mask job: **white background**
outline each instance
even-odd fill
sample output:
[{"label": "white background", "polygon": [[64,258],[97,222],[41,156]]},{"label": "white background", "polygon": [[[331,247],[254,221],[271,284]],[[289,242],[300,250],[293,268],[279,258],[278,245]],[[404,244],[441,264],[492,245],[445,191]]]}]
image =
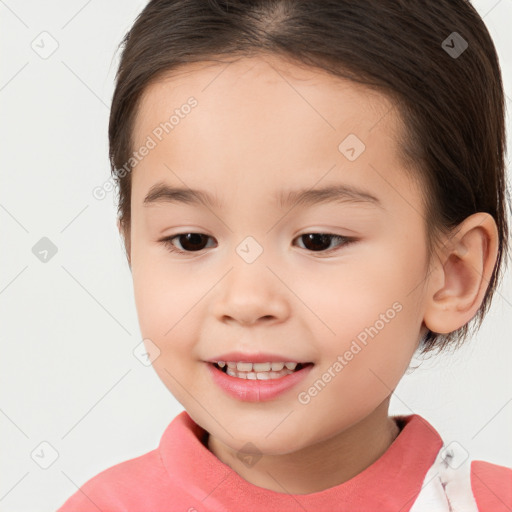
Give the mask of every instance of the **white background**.
[{"label": "white background", "polygon": [[[2,56],[0,60],[1,144],[0,204],[1,254],[0,277],[0,311],[2,354],[0,361],[0,424],[2,440],[0,466],[0,511],[54,511],[82,484],[105,468],[155,449],[166,426],[182,409],[150,367],[143,366],[132,352],[141,341],[133,297],[131,276],[117,230],[114,192],[101,201],[92,197],[92,189],[109,179],[107,135],[108,114],[118,60],[117,45],[147,2],[139,0],[82,0],[45,2],[0,0]],[[428,360],[412,374],[404,376],[392,399],[390,414],[421,414],[437,429],[447,443],[457,439],[474,458],[512,467],[512,340],[512,290],[510,269],[479,334],[460,351]],[[500,55],[508,109],[512,112],[512,0],[480,0],[473,3],[487,24]],[[54,54],[43,60],[30,46],[42,31],[48,31],[59,45]],[[37,260],[31,249],[42,237],[48,237],[59,250],[47,264]],[[47,457],[52,451],[38,445],[46,440],[60,455],[48,469],[42,469],[30,456],[36,448]]]}]

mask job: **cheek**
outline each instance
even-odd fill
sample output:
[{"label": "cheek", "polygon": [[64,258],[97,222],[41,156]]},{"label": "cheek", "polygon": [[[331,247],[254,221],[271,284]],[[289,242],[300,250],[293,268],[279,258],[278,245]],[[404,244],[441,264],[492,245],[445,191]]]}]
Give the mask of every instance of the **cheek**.
[{"label": "cheek", "polygon": [[153,368],[161,380],[178,402],[186,408],[190,408],[190,396],[201,396],[201,387],[205,385],[198,378],[198,359],[195,341],[199,335],[197,332],[198,322],[194,320],[201,308],[200,299],[207,290],[184,286],[183,278],[176,274],[171,278],[162,276],[157,267],[149,265],[144,268],[140,267],[133,280],[136,306],[141,335],[145,339],[150,339],[158,348],[159,354],[152,362]]},{"label": "cheek", "polygon": [[332,272],[329,281],[315,281],[314,294],[316,298],[315,311],[329,330],[321,328],[323,335],[316,338],[320,344],[319,352],[323,354],[322,363],[326,370],[337,361],[338,356],[343,356],[343,377],[336,381],[343,387],[343,381],[360,385],[361,393],[374,393],[373,386],[384,388],[378,377],[392,388],[403,375],[415,350],[422,319],[421,308],[422,289],[420,285],[424,275],[422,258],[409,258],[406,252],[399,254],[395,251],[381,251],[377,258],[362,259],[354,265],[347,265],[347,272],[342,268],[337,272]]},{"label": "cheek", "polygon": [[159,279],[158,272],[152,271],[139,273],[133,277],[134,293],[135,301],[141,332],[144,337],[150,337],[154,336],[158,339],[165,339],[172,334],[172,330],[168,333],[169,329],[173,327],[185,313],[183,310],[184,302],[183,295],[177,292],[177,287],[164,279]]},{"label": "cheek", "polygon": [[161,339],[169,337],[173,332],[166,334],[185,315],[191,304],[198,301],[193,299],[198,292],[195,288],[193,281],[187,272],[169,264],[169,258],[164,248],[154,242],[144,241],[136,241],[132,248],[132,276],[135,302],[142,334],[148,338],[150,333]]},{"label": "cheek", "polygon": [[[306,409],[312,415],[322,416],[322,411],[329,411],[332,416],[330,426],[336,429],[336,423],[342,420],[349,422],[367,415],[392,393],[403,376],[415,350],[415,329],[406,318],[407,312],[406,307],[393,309],[379,308],[372,304],[373,311],[346,317],[346,322],[338,324],[339,333],[337,344],[329,344],[326,338],[323,350],[324,356],[314,384],[323,389]],[[383,313],[388,323],[380,319],[374,312]]]},{"label": "cheek", "polygon": [[203,382],[205,378],[204,365],[201,361],[200,347],[197,342],[201,337],[202,324],[200,320],[206,316],[207,294],[215,282],[216,276],[203,279],[197,278],[197,273],[192,274],[185,266],[171,265],[156,255],[148,256],[148,251],[134,261],[133,281],[136,306],[141,334],[145,338],[150,338],[160,351],[159,355],[152,363],[154,370],[165,385],[178,401],[187,409],[191,407],[191,396],[198,397],[203,395],[208,383]]},{"label": "cheek", "polygon": [[338,267],[332,266],[319,267],[310,274],[302,272],[300,279],[294,278],[294,290],[298,296],[303,297],[314,316],[306,312],[305,318],[309,318],[317,327],[318,340],[324,338],[329,345],[334,344],[337,349],[342,348],[346,340],[354,338],[361,334],[364,339],[364,329],[378,323],[379,331],[383,327],[381,315],[385,315],[386,326],[398,318],[397,309],[408,299],[404,290],[410,291],[410,287],[403,282],[402,271],[397,261],[381,256],[377,263],[373,258],[358,257],[358,261],[343,261]]}]

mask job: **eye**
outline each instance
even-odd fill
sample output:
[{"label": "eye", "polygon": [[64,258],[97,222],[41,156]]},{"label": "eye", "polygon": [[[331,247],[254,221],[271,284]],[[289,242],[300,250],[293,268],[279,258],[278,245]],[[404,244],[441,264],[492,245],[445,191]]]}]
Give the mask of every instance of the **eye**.
[{"label": "eye", "polygon": [[[213,237],[200,233],[181,233],[176,235],[162,239],[161,242],[172,252],[185,254],[189,253],[198,252],[206,248],[205,240]],[[328,253],[333,252],[336,248],[329,248],[332,241],[336,241],[340,242],[337,246],[346,246],[356,241],[356,239],[339,235],[324,233],[306,233],[296,238],[296,240],[305,239],[305,249],[314,252],[319,252]],[[175,246],[174,240],[178,240],[181,249]]]},{"label": "eye", "polygon": [[305,239],[305,248],[314,252],[320,252],[329,253],[337,249],[335,248],[331,248],[325,251],[325,247],[329,248],[331,240],[337,240],[341,242],[338,246],[346,246],[356,241],[356,239],[339,235],[322,233],[308,233],[298,236],[297,240]]},{"label": "eye", "polygon": [[[200,251],[205,248],[204,245],[204,239],[212,238],[207,235],[200,233],[182,233],[161,240],[168,249],[172,252],[183,253],[196,252]],[[173,242],[176,239],[178,239],[182,249],[176,248]]]}]

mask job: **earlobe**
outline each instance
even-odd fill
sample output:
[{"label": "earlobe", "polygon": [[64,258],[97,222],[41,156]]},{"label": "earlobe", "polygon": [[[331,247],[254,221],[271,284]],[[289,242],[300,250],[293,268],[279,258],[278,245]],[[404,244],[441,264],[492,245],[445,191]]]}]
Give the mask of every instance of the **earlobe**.
[{"label": "earlobe", "polygon": [[496,223],[490,213],[478,212],[468,217],[453,231],[454,235],[449,238],[442,250],[442,254],[430,276],[424,321],[426,326],[435,333],[446,334],[456,330],[469,322],[476,314],[483,300],[496,262],[498,249],[498,235]]}]

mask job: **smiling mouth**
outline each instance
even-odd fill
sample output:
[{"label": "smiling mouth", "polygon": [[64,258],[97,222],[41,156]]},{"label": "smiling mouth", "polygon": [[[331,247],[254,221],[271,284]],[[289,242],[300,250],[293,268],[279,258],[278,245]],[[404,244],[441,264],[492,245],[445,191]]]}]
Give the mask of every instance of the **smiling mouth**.
[{"label": "smiling mouth", "polygon": [[277,362],[258,363],[238,362],[229,362],[219,361],[211,364],[218,370],[234,378],[250,380],[277,380],[299,371],[306,367],[314,365],[313,363]]}]

